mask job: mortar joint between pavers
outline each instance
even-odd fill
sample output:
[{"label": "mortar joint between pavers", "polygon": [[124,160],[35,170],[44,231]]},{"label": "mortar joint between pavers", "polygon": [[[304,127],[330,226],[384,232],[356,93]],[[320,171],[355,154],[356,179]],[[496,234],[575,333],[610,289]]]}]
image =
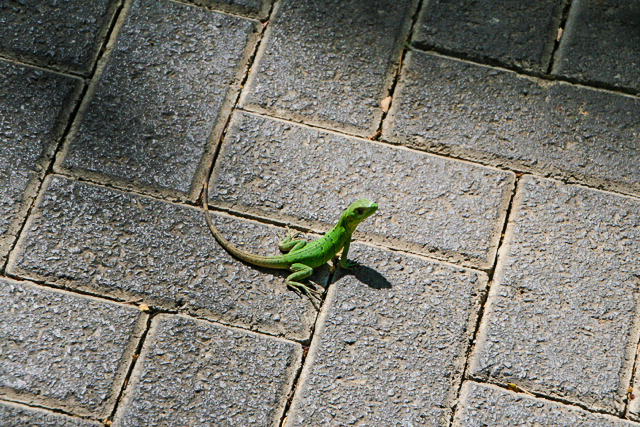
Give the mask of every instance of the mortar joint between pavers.
[{"label": "mortar joint between pavers", "polygon": [[569,14],[573,1],[574,0],[565,0],[565,4],[563,8],[561,19],[557,30],[559,37],[557,35],[554,42],[554,46],[549,59],[549,62],[546,73],[548,75],[552,74],[553,67],[555,63],[555,57],[558,51],[564,30],[565,29]]},{"label": "mortar joint between pavers", "polygon": [[8,396],[4,395],[0,398],[0,402],[4,402],[11,403],[38,410],[43,410],[57,414],[63,415],[83,420],[96,421],[100,422],[104,421],[92,416],[86,416],[75,414],[66,410],[54,407],[49,407],[33,402],[26,402],[10,399],[12,398]]}]

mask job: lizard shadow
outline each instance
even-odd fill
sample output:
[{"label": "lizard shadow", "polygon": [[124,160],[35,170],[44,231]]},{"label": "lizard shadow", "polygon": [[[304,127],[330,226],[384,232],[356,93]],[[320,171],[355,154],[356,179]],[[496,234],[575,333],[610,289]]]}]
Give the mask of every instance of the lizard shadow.
[{"label": "lizard shadow", "polygon": [[390,282],[380,273],[376,270],[367,266],[358,263],[353,269],[349,270],[339,268],[333,277],[332,283],[334,283],[346,276],[354,276],[357,280],[373,289],[390,289],[392,286]]}]

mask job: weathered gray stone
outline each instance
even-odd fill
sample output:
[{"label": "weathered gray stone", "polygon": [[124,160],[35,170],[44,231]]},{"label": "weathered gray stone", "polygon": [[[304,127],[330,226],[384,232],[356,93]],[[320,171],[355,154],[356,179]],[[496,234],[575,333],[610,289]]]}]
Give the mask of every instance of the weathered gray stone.
[{"label": "weathered gray stone", "polygon": [[469,369],[472,376],[502,383],[510,382],[545,395],[554,396],[598,410],[613,413],[622,412],[630,380],[640,325],[639,306],[640,232],[640,200],[549,180],[527,176],[519,184],[505,238],[504,250],[500,255],[479,334],[477,346],[471,359]]},{"label": "weathered gray stone", "polygon": [[352,247],[354,258],[362,261],[360,266],[345,274],[343,270],[329,290],[326,304],[329,309],[323,312],[288,415],[286,426],[342,426],[346,425],[389,426],[448,426],[465,362],[465,355],[473,332],[482,294],[487,286],[486,274],[430,260],[355,244]]},{"label": "weathered gray stone", "polygon": [[[284,280],[288,271],[257,268],[235,260],[217,244],[206,224],[202,210],[77,182],[55,176],[46,183],[46,191],[37,204],[37,210],[31,217],[9,263],[8,270],[13,274],[49,281],[70,288],[110,296],[127,301],[140,299],[150,305],[172,309],[180,308],[196,315],[208,317],[230,324],[302,340],[308,339],[317,312],[308,300],[287,289]],[[250,252],[265,255],[278,254],[276,234],[285,235],[284,230],[247,221],[234,220],[214,214],[213,218],[222,233],[232,242]],[[327,284],[328,268],[321,268],[313,280],[320,284]]]},{"label": "weathered gray stone", "polygon": [[546,0],[532,2],[528,0],[515,0],[494,2],[459,0],[432,0],[425,2],[420,14],[413,37],[414,44],[423,48],[433,48],[477,59],[494,62],[538,72],[547,72],[563,10],[566,0]]},{"label": "weathered gray stone", "polygon": [[271,4],[271,0],[184,0],[191,3],[236,14],[246,15],[251,17],[255,17],[263,19],[267,17]]},{"label": "weathered gray stone", "polygon": [[78,79],[53,73],[0,60],[0,142],[0,269],[4,264],[7,254],[16,237],[42,177],[49,164],[54,150],[67,123],[69,113],[76,101],[82,82]]},{"label": "weathered gray stone", "polygon": [[27,403],[60,408],[83,415],[102,417],[109,414],[116,399],[139,339],[146,326],[146,316],[136,308],[53,290],[24,282],[19,282],[8,279],[0,279],[0,364],[0,396]]},{"label": "weathered gray stone", "polygon": [[247,211],[257,215],[277,217],[310,227],[326,230],[333,226],[345,208],[360,197],[368,198],[378,203],[380,210],[359,226],[359,238],[395,245],[485,268],[492,265],[515,178],[512,173],[358,139],[245,113],[236,113],[233,118],[213,172],[210,196],[212,203],[231,209]]},{"label": "weathered gray stone", "polygon": [[74,126],[63,157],[56,165],[58,169],[69,168],[98,180],[113,181],[125,186],[142,186],[161,194],[195,198],[212,158],[212,142],[218,139],[235,98],[253,41],[257,22],[166,0],[135,0],[119,32],[113,50],[96,84],[91,87],[78,122]]},{"label": "weathered gray stone", "polygon": [[383,113],[378,103],[388,95],[401,55],[402,45],[409,30],[416,5],[416,0],[312,0],[308,1],[284,0],[278,4],[260,49],[240,102],[245,108],[345,131],[363,136],[375,134]]},{"label": "weathered gray stone", "polygon": [[92,1],[76,0],[22,0],[13,2],[1,2],[0,7],[0,50],[4,55],[13,56],[25,61],[36,63],[86,75],[92,70],[119,1],[113,0],[96,0]]},{"label": "weathered gray stone", "polygon": [[96,422],[68,416],[39,409],[8,402],[0,402],[0,424],[4,427],[23,427],[27,426],[48,427],[100,427],[104,424]]},{"label": "weathered gray stone", "polygon": [[640,195],[640,99],[625,95],[518,75],[514,73],[415,51],[408,54],[406,63],[390,112],[384,125],[383,139],[419,147],[489,164],[585,181],[594,186],[602,186],[622,192]]},{"label": "weathered gray stone", "polygon": [[553,73],[588,82],[599,82],[618,87],[640,92],[640,21],[640,2],[636,0],[576,0],[572,3],[569,16],[554,64]]},{"label": "weathered gray stone", "polygon": [[114,420],[114,426],[144,426],[157,425],[196,426],[278,426],[296,373],[301,363],[302,349],[299,344],[183,317],[161,315],[155,319],[132,377],[132,382]]},{"label": "weathered gray stone", "polygon": [[522,394],[517,394],[494,386],[467,382],[463,386],[461,392],[461,408],[456,414],[453,425],[455,427],[469,427],[486,426],[499,427],[503,426],[556,427],[631,427],[639,425],[634,423],[602,414],[593,414],[575,407],[568,406]]}]

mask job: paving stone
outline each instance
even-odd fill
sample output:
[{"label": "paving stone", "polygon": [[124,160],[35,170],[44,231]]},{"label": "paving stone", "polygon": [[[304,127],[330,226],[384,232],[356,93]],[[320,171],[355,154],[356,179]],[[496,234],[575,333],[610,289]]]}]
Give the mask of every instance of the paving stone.
[{"label": "paving stone", "polygon": [[639,426],[634,423],[602,414],[595,414],[573,407],[521,394],[517,394],[494,386],[467,382],[463,386],[461,392],[461,408],[457,413],[453,423],[454,427],[499,426],[526,426],[535,427],[539,426],[558,427],[604,427]]},{"label": "paving stone", "polygon": [[263,19],[268,16],[271,5],[271,0],[185,0],[191,3],[202,6],[248,16]]},{"label": "paving stone", "polygon": [[378,203],[381,210],[358,227],[358,238],[395,245],[487,268],[493,261],[515,177],[511,173],[345,136],[245,113],[236,113],[233,118],[213,172],[210,193],[211,202],[230,209],[237,209],[264,216],[275,216],[283,220],[325,230],[333,226],[347,206],[359,198],[367,198]]},{"label": "paving stone", "polygon": [[184,425],[195,426],[223,425],[228,426],[278,426],[291,388],[302,358],[302,349],[299,344],[178,316],[161,315],[155,319],[132,377],[132,382],[114,421],[114,426]]},{"label": "paving stone", "polygon": [[379,104],[387,95],[392,84],[401,55],[402,46],[409,30],[416,5],[416,0],[313,0],[307,1],[283,0],[277,6],[257,55],[256,61],[241,97],[241,105],[248,109],[276,115],[364,136],[375,134],[383,113]]},{"label": "paving stone", "polygon": [[142,332],[146,326],[146,316],[136,308],[53,290],[24,282],[19,282],[8,279],[0,279],[0,339],[0,396],[11,400],[51,407],[61,408],[74,413],[102,417],[109,414],[117,397],[132,356]]},{"label": "paving stone", "polygon": [[76,101],[82,82],[78,79],[53,73],[0,60],[0,150],[0,269],[21,226],[44,172],[47,168],[54,150],[67,123],[69,113]]},{"label": "paving stone", "polygon": [[96,0],[92,1],[74,0],[20,0],[22,1],[1,2],[0,7],[0,52],[4,55],[12,56],[22,60],[81,74],[88,75],[93,67],[119,2],[115,0]]},{"label": "paving stone", "polygon": [[352,247],[353,258],[360,260],[362,264],[350,272],[340,270],[335,282],[329,289],[326,304],[329,308],[322,313],[285,426],[322,426],[364,425],[387,426],[448,425],[465,362],[465,354],[473,332],[481,297],[487,285],[487,278],[485,274],[447,264],[354,243]]},{"label": "paving stone", "polygon": [[425,2],[418,19],[412,40],[414,44],[423,48],[437,49],[479,59],[544,73],[548,68],[566,0],[546,0],[533,2],[526,0],[515,0],[491,2],[460,0],[435,0]]},{"label": "paving stone", "polygon": [[[141,299],[149,305],[169,309],[181,309],[200,316],[213,318],[225,323],[301,340],[307,339],[316,317],[316,311],[308,300],[287,289],[284,280],[289,271],[258,268],[235,260],[216,243],[206,224],[202,210],[77,182],[55,176],[45,183],[46,193],[37,203],[37,211],[31,216],[7,269],[17,275],[53,282],[61,286],[129,301]],[[234,220],[214,214],[213,218],[221,232],[232,242],[250,252],[265,255],[279,254],[276,236],[284,236],[284,230],[247,221]],[[322,285],[328,281],[328,268],[321,268],[312,280]]]},{"label": "paving stone", "polygon": [[545,179],[527,176],[519,184],[505,238],[504,251],[500,255],[479,334],[478,343],[470,362],[470,373],[475,377],[503,383],[510,382],[539,393],[564,399],[601,411],[620,413],[623,409],[631,375],[640,324],[638,312],[640,252],[640,200]]},{"label": "paving stone", "polygon": [[103,181],[115,181],[124,186],[148,187],[150,191],[182,197],[195,197],[212,157],[211,141],[217,141],[233,102],[255,37],[256,21],[223,14],[172,1],[139,0],[134,2],[120,31],[113,49],[96,85],[91,87],[88,99],[65,147],[64,159],[57,164],[58,169],[69,168]]},{"label": "paving stone", "polygon": [[27,426],[50,427],[102,427],[102,423],[72,417],[39,409],[8,402],[0,402],[0,422],[3,427],[23,427]]},{"label": "paving stone", "polygon": [[415,51],[408,54],[392,107],[383,128],[383,139],[499,166],[582,181],[626,193],[640,195],[640,99],[616,93],[522,76],[509,71],[500,70]]},{"label": "paving stone", "polygon": [[574,0],[572,5],[563,36],[555,59],[553,73],[588,82],[598,82],[635,91],[640,92],[640,21],[640,0]]}]

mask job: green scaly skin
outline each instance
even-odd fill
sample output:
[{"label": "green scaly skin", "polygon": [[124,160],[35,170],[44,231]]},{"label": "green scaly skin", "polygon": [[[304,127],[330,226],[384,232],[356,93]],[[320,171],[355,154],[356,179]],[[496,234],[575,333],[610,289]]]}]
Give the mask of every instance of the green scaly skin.
[{"label": "green scaly skin", "polygon": [[238,259],[257,266],[278,269],[289,269],[292,273],[286,279],[286,286],[300,294],[304,293],[311,301],[316,309],[318,308],[312,296],[322,294],[299,281],[310,276],[313,272],[313,268],[317,268],[332,259],[341,251],[340,266],[347,269],[352,267],[356,264],[349,262],[347,256],[353,233],[360,222],[373,214],[378,208],[377,204],[365,199],[358,200],[346,209],[335,226],[321,238],[309,243],[303,240],[294,240],[291,231],[279,242],[279,247],[285,254],[277,256],[264,256],[254,255],[243,251],[231,244],[217,229],[212,222],[208,208],[208,185],[205,186],[203,205],[207,222],[214,236],[223,248]]}]

